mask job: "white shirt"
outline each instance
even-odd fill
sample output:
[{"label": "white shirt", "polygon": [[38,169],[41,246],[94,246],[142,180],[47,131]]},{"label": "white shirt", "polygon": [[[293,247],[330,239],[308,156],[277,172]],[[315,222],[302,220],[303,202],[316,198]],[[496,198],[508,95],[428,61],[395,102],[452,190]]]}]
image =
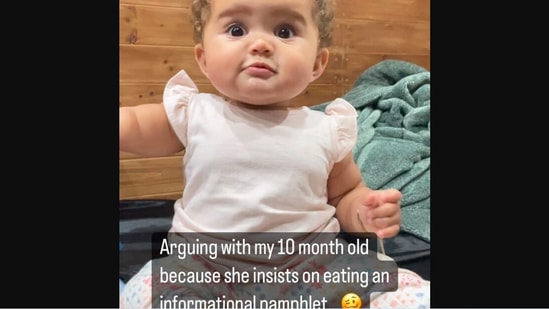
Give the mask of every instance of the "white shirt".
[{"label": "white shirt", "polygon": [[250,109],[230,104],[223,98],[216,95],[199,93],[196,86],[184,71],[180,71],[167,82],[164,94],[164,105],[170,122],[186,150],[183,158],[185,186],[182,198],[176,200],[172,232],[340,232],[339,222],[334,218],[335,208],[327,203],[327,180],[332,167],[352,150],[357,135],[356,109],[341,97],[326,107],[325,112],[315,111],[307,107],[285,110],[270,110]]}]

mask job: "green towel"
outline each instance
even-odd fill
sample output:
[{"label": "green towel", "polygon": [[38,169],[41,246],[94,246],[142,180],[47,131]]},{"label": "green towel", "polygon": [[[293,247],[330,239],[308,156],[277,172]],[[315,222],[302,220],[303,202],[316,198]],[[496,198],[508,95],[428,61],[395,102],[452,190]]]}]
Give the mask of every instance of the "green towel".
[{"label": "green towel", "polygon": [[[342,97],[348,101],[355,107],[358,113],[358,133],[357,142],[353,150],[354,158],[362,173],[364,182],[372,189],[397,188],[402,192],[402,221],[401,230],[411,233],[430,242],[430,72],[415,64],[398,60],[384,60],[365,70],[359,77],[349,92]],[[314,109],[323,111],[329,102],[310,107]]]}]

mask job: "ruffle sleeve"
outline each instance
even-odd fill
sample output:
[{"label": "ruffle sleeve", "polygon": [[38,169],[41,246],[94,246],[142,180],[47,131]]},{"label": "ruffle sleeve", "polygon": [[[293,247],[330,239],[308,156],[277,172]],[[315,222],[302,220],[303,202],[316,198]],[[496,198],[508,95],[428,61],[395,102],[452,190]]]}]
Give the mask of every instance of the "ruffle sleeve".
[{"label": "ruffle sleeve", "polygon": [[357,139],[357,110],[348,102],[342,98],[338,98],[325,107],[325,114],[335,117],[337,128],[336,145],[337,145],[334,157],[335,162],[339,162],[351,151],[355,144]]},{"label": "ruffle sleeve", "polygon": [[163,95],[163,103],[169,121],[178,137],[186,148],[187,142],[188,110],[189,103],[193,95],[198,94],[198,88],[185,71],[181,70],[172,77],[166,84]]}]

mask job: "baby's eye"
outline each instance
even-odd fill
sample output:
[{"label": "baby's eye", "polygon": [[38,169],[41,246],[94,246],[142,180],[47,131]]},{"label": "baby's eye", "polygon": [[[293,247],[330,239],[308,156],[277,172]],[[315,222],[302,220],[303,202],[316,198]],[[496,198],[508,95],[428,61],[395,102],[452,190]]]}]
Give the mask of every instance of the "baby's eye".
[{"label": "baby's eye", "polygon": [[237,37],[242,36],[244,35],[246,31],[245,30],[240,24],[234,24],[230,26],[229,25],[228,32],[231,36]]},{"label": "baby's eye", "polygon": [[280,27],[275,30],[275,34],[277,37],[284,38],[290,38],[294,36],[295,34],[293,28],[289,26],[285,25]]}]

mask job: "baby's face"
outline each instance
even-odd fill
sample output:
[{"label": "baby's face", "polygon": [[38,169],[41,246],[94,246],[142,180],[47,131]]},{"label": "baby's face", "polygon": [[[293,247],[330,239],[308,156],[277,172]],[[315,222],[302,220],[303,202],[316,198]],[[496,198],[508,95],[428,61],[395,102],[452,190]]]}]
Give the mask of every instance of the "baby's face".
[{"label": "baby's face", "polygon": [[323,71],[328,58],[327,49],[318,50],[318,29],[313,18],[313,0],[253,0],[213,0],[211,4],[211,14],[204,28],[203,43],[196,46],[195,51],[197,60],[202,70],[218,91],[237,102],[258,106],[273,107],[287,106],[290,100],[301,93],[311,81],[315,80]]}]

